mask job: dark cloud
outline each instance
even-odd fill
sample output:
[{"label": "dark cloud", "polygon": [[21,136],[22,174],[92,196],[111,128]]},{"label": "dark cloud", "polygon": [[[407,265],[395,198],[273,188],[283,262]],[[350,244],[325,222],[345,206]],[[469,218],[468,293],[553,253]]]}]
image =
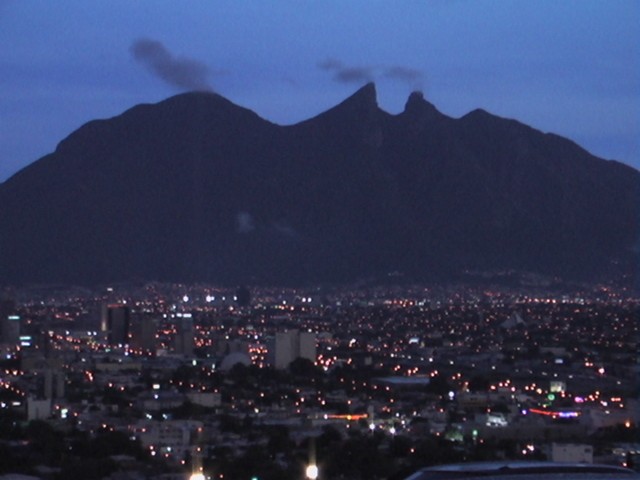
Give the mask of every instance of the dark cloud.
[{"label": "dark cloud", "polygon": [[422,71],[408,67],[395,65],[397,66],[386,67],[383,71],[382,74],[385,78],[402,82],[410,86],[412,90],[424,90],[425,77]]},{"label": "dark cloud", "polygon": [[210,71],[208,67],[199,61],[187,58],[173,56],[161,42],[149,39],[141,39],[134,41],[130,48],[131,53],[136,60],[144,65],[152,72],[160,78],[172,86],[187,90],[212,90],[208,78]]},{"label": "dark cloud", "polygon": [[330,58],[318,63],[318,67],[324,70],[337,70],[341,68],[342,68],[342,63],[339,61],[335,59]]},{"label": "dark cloud", "polygon": [[424,74],[420,71],[412,68],[400,66],[387,67],[384,72],[384,76],[388,78],[395,79],[409,83],[422,82],[424,78]]},{"label": "dark cloud", "polygon": [[403,82],[408,84],[414,88],[421,88],[424,81],[424,74],[420,71],[409,67],[401,66],[348,66],[336,59],[330,58],[318,63],[318,68],[333,73],[333,79],[342,83],[362,83],[374,81],[376,77],[382,77]]},{"label": "dark cloud", "polygon": [[367,66],[346,66],[341,62],[335,59],[330,58],[322,62],[318,63],[318,67],[326,71],[332,72],[334,80],[343,83],[365,83],[373,80],[374,76],[374,68]]},{"label": "dark cloud", "polygon": [[337,71],[334,76],[335,79],[341,82],[348,83],[357,83],[368,82],[373,80],[373,70],[369,67],[346,67]]}]

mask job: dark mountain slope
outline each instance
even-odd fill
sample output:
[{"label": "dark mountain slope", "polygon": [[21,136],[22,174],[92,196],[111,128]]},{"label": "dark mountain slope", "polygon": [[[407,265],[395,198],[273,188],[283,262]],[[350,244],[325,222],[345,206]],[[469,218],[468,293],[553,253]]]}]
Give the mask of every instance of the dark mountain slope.
[{"label": "dark mountain slope", "polygon": [[637,256],[640,173],[619,163],[597,159],[571,141],[477,110],[457,120],[446,116],[416,93],[411,95],[403,113],[393,116],[377,108],[375,87],[371,83],[328,112],[294,126],[277,126],[213,93],[182,94],[154,105],[139,105],[112,119],[89,122],[60,143],[55,152],[39,160],[0,185],[0,277],[6,282],[59,282],[90,283],[132,278],[180,281],[251,282],[288,284],[324,281],[346,281],[400,271],[417,280],[446,278],[465,269],[518,269],[578,279],[601,279],[633,270]]}]

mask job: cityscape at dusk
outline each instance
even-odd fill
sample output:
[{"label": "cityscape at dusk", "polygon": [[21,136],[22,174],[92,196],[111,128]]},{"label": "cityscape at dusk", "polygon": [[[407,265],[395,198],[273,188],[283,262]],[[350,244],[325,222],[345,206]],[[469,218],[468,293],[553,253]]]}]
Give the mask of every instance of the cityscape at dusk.
[{"label": "cityscape at dusk", "polygon": [[[557,294],[536,287],[534,294],[523,294],[518,289],[458,287],[376,287],[357,289],[224,289],[202,285],[134,284],[95,289],[27,289],[16,296],[17,302],[3,300],[1,400],[3,467],[46,478],[181,478],[193,468],[211,478],[302,478],[312,441],[322,478],[401,478],[426,465],[485,460],[547,460],[635,466],[637,461],[638,383],[638,298],[605,287]],[[56,441],[50,444],[32,436],[37,426],[39,434]]]},{"label": "cityscape at dusk", "polygon": [[525,1],[474,0],[273,2],[0,0],[0,219],[0,480],[298,480],[591,479],[640,478],[640,3],[635,0]]}]

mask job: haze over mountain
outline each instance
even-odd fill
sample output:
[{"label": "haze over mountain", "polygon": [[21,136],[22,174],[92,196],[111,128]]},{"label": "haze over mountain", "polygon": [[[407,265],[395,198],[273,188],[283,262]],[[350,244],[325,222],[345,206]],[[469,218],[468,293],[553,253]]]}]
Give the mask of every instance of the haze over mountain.
[{"label": "haze over mountain", "polygon": [[309,120],[290,126],[276,125],[214,93],[185,93],[153,105],[139,105],[114,118],[89,122],[62,141],[54,151],[0,184],[0,283],[100,283],[130,279],[232,283],[293,284],[352,281],[363,278],[382,278],[395,271],[414,281],[447,279],[467,270],[495,271],[509,269],[582,280],[600,280],[635,271],[638,254],[640,172],[621,163],[596,158],[571,141],[477,109],[458,119],[444,115],[418,93],[411,94],[402,113],[393,116],[377,107],[375,85],[368,84],[337,106]]}]

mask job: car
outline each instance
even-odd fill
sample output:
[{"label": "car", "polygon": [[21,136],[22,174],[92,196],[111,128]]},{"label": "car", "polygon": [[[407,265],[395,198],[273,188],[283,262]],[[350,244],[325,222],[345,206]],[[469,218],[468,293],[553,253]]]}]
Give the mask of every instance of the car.
[{"label": "car", "polygon": [[503,462],[481,462],[452,464],[426,467],[409,476],[404,480],[417,480],[478,479],[520,480],[545,478],[545,480],[558,479],[568,480],[589,479],[599,480],[623,478],[631,479],[640,478],[640,474],[630,469],[616,466],[608,465],[577,463],[539,462],[526,461],[514,462],[507,461]]}]

